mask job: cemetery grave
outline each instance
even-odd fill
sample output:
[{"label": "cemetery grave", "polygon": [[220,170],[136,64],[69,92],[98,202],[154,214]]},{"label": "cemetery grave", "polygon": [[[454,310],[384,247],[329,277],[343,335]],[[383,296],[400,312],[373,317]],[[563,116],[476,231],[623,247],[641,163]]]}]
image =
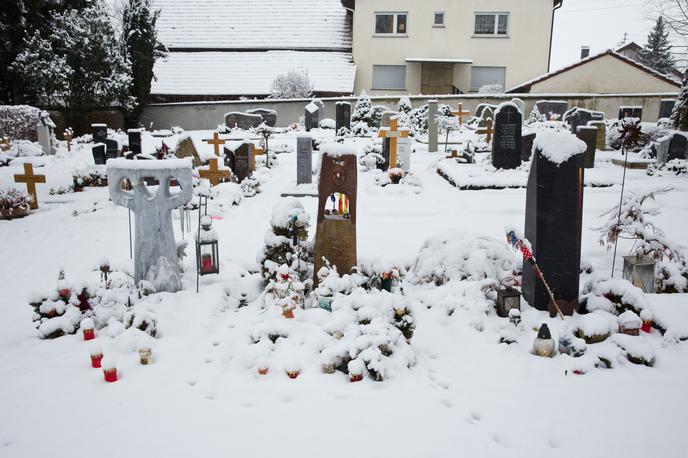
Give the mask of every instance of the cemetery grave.
[{"label": "cemetery grave", "polygon": [[[304,106],[304,127],[276,126],[277,112],[255,109],[217,120],[232,129],[176,130],[161,138],[142,128],[118,133],[97,122],[91,137],[73,135],[46,153],[40,142],[12,140],[0,173],[0,211],[4,190],[11,187],[36,196],[37,209],[25,209],[24,218],[0,222],[5,262],[0,273],[9,283],[2,296],[8,325],[1,334],[0,401],[9,420],[0,430],[3,447],[25,457],[44,450],[24,431],[50,429],[53,419],[21,416],[25,410],[58,409],[65,424],[81,424],[96,406],[118,418],[123,405],[142,406],[128,423],[108,422],[108,433],[124,436],[158,421],[145,439],[194,453],[210,441],[225,449],[276,455],[297,449],[283,423],[287,415],[316,438],[299,444],[303,454],[348,455],[325,438],[353,422],[376,435],[395,438],[401,426],[364,412],[383,411],[424,443],[422,451],[395,439],[370,449],[379,456],[448,456],[447,449],[483,454],[594,456],[596,449],[581,447],[579,422],[586,422],[589,441],[614,440],[625,455],[644,456],[659,446],[626,444],[625,439],[667,419],[664,412],[649,405],[678,403],[682,409],[688,332],[686,268],[688,176],[622,169],[612,162],[623,155],[598,136],[613,125],[595,113],[554,102],[537,102],[547,119],[528,117],[520,100],[480,108],[480,115],[470,119],[463,105],[392,109],[377,129],[354,104],[335,104],[336,129],[326,128],[324,105],[316,99]],[[613,254],[600,244],[600,232],[619,200],[623,179],[628,209],[649,188],[663,188],[641,205],[657,205],[662,241],[671,254],[647,268],[631,250],[656,248],[652,241],[619,237],[614,279],[610,278]],[[687,160],[685,136],[670,132],[656,140],[657,164]],[[50,440],[62,448],[78,442],[96,448],[97,441],[72,430]],[[181,422],[191,438],[169,437],[165,432]],[[34,382],[49,370],[52,390],[38,390]],[[682,425],[653,433],[665,444]],[[124,455],[128,446],[115,440],[107,454]],[[262,122],[272,129],[268,144],[260,143]],[[101,184],[75,187],[75,175]],[[283,440],[265,444],[265,430]],[[647,386],[662,386],[647,401]],[[611,388],[630,385],[633,393]],[[656,286],[673,294],[653,294]],[[277,144],[283,152],[271,162]],[[36,263],[16,262],[30,255]],[[644,216],[655,218],[654,206]]]}]

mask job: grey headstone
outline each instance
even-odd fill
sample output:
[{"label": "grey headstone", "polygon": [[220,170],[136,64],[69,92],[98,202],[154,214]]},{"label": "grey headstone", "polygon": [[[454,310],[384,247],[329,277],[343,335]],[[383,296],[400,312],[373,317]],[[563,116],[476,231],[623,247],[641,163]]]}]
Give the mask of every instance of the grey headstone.
[{"label": "grey headstone", "polygon": [[515,104],[518,108],[522,116],[525,114],[525,102],[522,100],[518,98],[513,98],[511,101],[511,103]]},{"label": "grey headstone", "polygon": [[[494,110],[498,107],[496,105],[481,103],[476,108],[475,116],[479,118],[483,118],[486,119],[483,115],[485,109],[489,108],[493,114]],[[491,114],[490,117],[494,117]]]},{"label": "grey headstone", "polygon": [[297,136],[297,184],[312,183],[312,156],[313,152],[312,147],[312,138],[309,136]]},{"label": "grey headstone", "polygon": [[398,113],[393,111],[385,111],[382,115],[380,127],[390,127],[391,118],[398,115]]},{"label": "grey headstone", "polygon": [[522,115],[517,106],[506,104],[499,107],[495,117],[494,138],[492,145],[492,165],[498,169],[512,169],[521,166],[522,140]]},{"label": "grey headstone", "polygon": [[589,121],[596,120],[604,120],[604,113],[599,112],[595,112],[590,110],[576,108],[570,111],[572,112],[566,117],[565,121],[568,122],[571,128],[571,133],[575,135],[579,126],[587,126]]},{"label": "grey headstone", "polygon": [[494,113],[493,109],[489,106],[485,106],[481,112],[481,116],[478,125],[481,128],[486,126],[486,123],[487,119],[492,119],[494,122]]},{"label": "grey headstone", "polygon": [[107,124],[98,123],[96,124],[91,124],[93,140],[93,143],[105,143],[107,136]]},{"label": "grey headstone", "polygon": [[664,99],[660,101],[659,119],[666,118],[670,118],[672,114],[674,106],[676,101],[673,99]]},{"label": "grey headstone", "polygon": [[579,126],[577,129],[577,137],[586,144],[586,150],[584,156],[584,168],[594,168],[595,164],[595,158],[597,146],[597,140],[598,132],[597,127],[591,126]]},{"label": "grey headstone", "polygon": [[565,101],[543,101],[537,101],[535,105],[540,113],[545,116],[547,120],[557,120],[562,121],[564,115],[568,110],[568,103]]},{"label": "grey headstone", "polygon": [[270,127],[275,127],[277,122],[277,111],[261,108],[257,109],[247,110],[247,114],[253,115],[257,115],[261,116],[263,123]]},{"label": "grey headstone", "polygon": [[657,144],[657,164],[661,165],[674,159],[688,159],[688,138],[684,135],[680,133],[676,133],[671,136],[664,139]]},{"label": "grey headstone", "polygon": [[235,174],[239,182],[241,182],[246,178],[252,176],[251,164],[251,160],[252,148],[250,143],[246,142],[240,145],[234,152],[235,158]]},{"label": "grey headstone", "polygon": [[225,122],[228,128],[237,128],[245,130],[258,127],[263,121],[263,117],[258,114],[251,114],[239,112],[230,112],[225,115]]},{"label": "grey headstone", "polygon": [[309,131],[314,128],[318,128],[320,117],[320,107],[316,103],[312,102],[305,106],[304,113],[304,122],[306,131]]},{"label": "grey headstone", "polygon": [[428,105],[428,152],[434,153],[438,151],[438,126],[436,117],[437,117],[438,104],[438,100],[429,100]]},{"label": "grey headstone", "polygon": [[347,102],[336,102],[336,131],[338,132],[342,127],[350,129],[351,125],[351,103]]},{"label": "grey headstone", "polygon": [[[132,168],[133,162],[120,159],[108,163],[108,185],[111,199],[117,205],[125,207],[132,211],[135,217],[135,279],[137,283],[142,280],[150,281],[156,288],[158,292],[178,292],[182,286],[177,250],[172,223],[171,211],[189,202],[193,196],[191,160],[173,160],[157,161],[159,168]],[[143,180],[152,179],[161,184],[152,198]],[[168,186],[172,179],[181,187],[181,192],[172,194]],[[126,178],[131,183],[132,191],[128,192],[121,190],[121,184]]]},{"label": "grey headstone", "polygon": [[589,121],[587,126],[592,126],[597,128],[597,143],[596,148],[601,151],[607,151],[606,138],[606,121]]},{"label": "grey headstone", "polygon": [[531,159],[532,153],[533,144],[537,134],[535,133],[530,133],[522,135],[521,140],[521,161],[528,161]]},{"label": "grey headstone", "polygon": [[104,165],[106,162],[106,145],[103,143],[97,143],[92,146],[92,154],[96,165]]},{"label": "grey headstone", "polygon": [[47,126],[43,125],[39,125],[36,127],[37,137],[38,143],[39,143],[44,154],[49,155],[54,154],[55,151],[52,144],[51,137],[51,129]]}]

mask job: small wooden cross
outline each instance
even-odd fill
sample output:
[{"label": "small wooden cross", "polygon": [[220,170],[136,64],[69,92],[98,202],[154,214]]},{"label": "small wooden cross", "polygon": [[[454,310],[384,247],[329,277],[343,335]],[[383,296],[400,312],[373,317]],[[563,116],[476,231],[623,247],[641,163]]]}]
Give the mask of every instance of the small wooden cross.
[{"label": "small wooden cross", "polygon": [[216,186],[221,182],[230,177],[230,171],[227,169],[218,169],[218,159],[214,158],[209,161],[209,165],[207,170],[199,170],[199,176],[209,180],[212,186]]},{"label": "small wooden cross", "polygon": [[448,155],[445,157],[446,159],[457,158],[459,157],[458,152],[458,150],[453,149],[452,151],[451,149],[450,155]]},{"label": "small wooden cross", "polygon": [[16,183],[25,183],[27,187],[27,191],[33,198],[30,204],[30,209],[38,209],[38,198],[35,185],[38,183],[46,183],[46,179],[44,175],[33,175],[33,165],[30,163],[24,163],[24,175],[14,175],[14,179]]},{"label": "small wooden cross", "polygon": [[468,116],[471,114],[470,111],[465,111],[463,108],[463,104],[459,103],[457,111],[452,111],[451,114],[452,116],[457,117],[459,121],[459,125],[463,125],[463,118],[464,116]]},{"label": "small wooden cross", "polygon": [[214,152],[216,156],[220,156],[220,146],[225,144],[227,142],[223,139],[220,139],[219,134],[216,130],[213,134],[213,138],[211,139],[205,139],[202,141],[206,142],[214,147]]},{"label": "small wooden cross", "polygon": [[251,162],[251,170],[254,171],[256,170],[256,156],[267,154],[263,148],[252,145]]},{"label": "small wooden cross", "polygon": [[409,134],[409,129],[399,130],[398,125],[398,118],[393,116],[390,120],[390,127],[381,129],[378,134],[378,138],[390,138],[390,149],[389,168],[395,168],[397,163],[397,146],[398,138],[408,138]]},{"label": "small wooden cross", "polygon": [[67,143],[67,148],[68,152],[71,152],[71,142],[73,138],[73,132],[71,128],[67,128],[64,133],[63,136]]},{"label": "small wooden cross", "polygon": [[478,135],[479,134],[486,134],[486,142],[489,143],[492,141],[492,136],[494,132],[493,127],[493,122],[491,118],[488,118],[485,122],[485,127],[477,130]]},{"label": "small wooden cross", "polygon": [[2,137],[2,141],[0,144],[0,150],[4,151],[8,151],[11,147],[11,142],[10,138],[5,136],[6,137]]}]

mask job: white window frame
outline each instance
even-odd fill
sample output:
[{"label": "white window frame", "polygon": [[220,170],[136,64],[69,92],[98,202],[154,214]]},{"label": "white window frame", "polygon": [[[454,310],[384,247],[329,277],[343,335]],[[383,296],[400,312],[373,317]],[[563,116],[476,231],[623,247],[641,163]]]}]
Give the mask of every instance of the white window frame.
[{"label": "white window frame", "polygon": [[[382,64],[374,64],[372,69],[372,73],[371,90],[392,90],[405,91],[407,83],[407,65]],[[375,85],[375,67],[396,67],[403,68],[404,75],[403,87],[379,87]]]},{"label": "white window frame", "polygon": [[[473,38],[508,38],[510,35],[511,18],[510,17],[511,13],[507,12],[474,12],[474,19]],[[494,29],[492,33],[476,33],[476,24],[478,16],[494,16],[495,20],[494,25]],[[506,34],[498,34],[499,26],[499,16],[507,16],[507,27]]]},{"label": "white window frame", "polygon": [[[446,27],[446,15],[445,11],[435,11],[433,14],[433,27],[438,28],[442,28]],[[436,20],[437,15],[438,15],[441,14],[442,16],[442,22],[440,23],[435,22]]]},{"label": "white window frame", "polygon": [[[375,15],[374,32],[373,37],[408,37],[409,19],[409,13],[406,11],[378,11],[373,14]],[[380,15],[390,15],[394,17],[393,24],[393,32],[389,33],[377,33],[377,17]],[[398,16],[405,15],[406,17],[406,32],[402,33],[397,33],[398,27]]]}]

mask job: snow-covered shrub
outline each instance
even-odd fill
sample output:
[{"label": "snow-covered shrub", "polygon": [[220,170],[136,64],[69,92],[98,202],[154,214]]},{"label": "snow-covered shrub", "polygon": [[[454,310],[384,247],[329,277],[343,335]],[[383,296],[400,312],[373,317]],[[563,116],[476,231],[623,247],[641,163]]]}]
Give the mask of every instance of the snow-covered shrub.
[{"label": "snow-covered shrub", "polygon": [[262,190],[260,181],[253,177],[246,177],[240,184],[244,197],[252,197],[261,192]]},{"label": "snow-covered shrub", "polygon": [[2,105],[0,108],[0,137],[9,137],[15,142],[19,140],[37,141],[37,136],[36,127],[39,125],[45,125],[54,128],[55,125],[47,112],[38,108],[26,105]]},{"label": "snow-covered shrub", "polygon": [[108,185],[106,167],[97,165],[94,166],[88,165],[74,170],[72,175],[73,177],[73,183],[72,187],[75,191],[79,191],[86,187],[104,187]]},{"label": "snow-covered shrub", "polygon": [[353,137],[365,137],[370,135],[371,129],[369,125],[366,122],[360,121],[352,124],[350,132]]},{"label": "snow-covered shrub", "polygon": [[683,175],[688,174],[688,160],[677,159],[673,159],[665,163],[658,165],[654,163],[648,165],[647,172],[648,176],[670,176]]},{"label": "snow-covered shrub", "polygon": [[0,209],[5,210],[28,210],[31,202],[32,198],[26,191],[11,187],[0,190]]},{"label": "snow-covered shrub", "polygon": [[498,282],[507,277],[511,276],[513,271],[518,267],[515,255],[504,242],[488,237],[462,231],[452,231],[442,235],[428,239],[422,247],[410,271],[410,276],[415,284],[430,284],[441,285],[453,280],[467,280],[476,281],[490,279]]},{"label": "snow-covered shrub", "polygon": [[688,263],[685,259],[673,260],[666,259],[658,262],[656,266],[656,288],[655,292],[659,294],[684,293],[688,292]]},{"label": "snow-covered shrub", "polygon": [[277,99],[287,99],[310,98],[313,90],[313,85],[306,71],[301,69],[292,69],[285,73],[279,75],[271,82],[270,98]]},{"label": "snow-covered shrub", "polygon": [[427,134],[428,130],[428,104],[421,106],[413,109],[409,115],[409,126],[414,135],[417,136]]},{"label": "snow-covered shrub", "polygon": [[598,275],[594,274],[585,284],[582,291],[583,293],[581,298],[585,304],[585,309],[589,312],[600,310],[618,315],[629,310],[639,314],[643,310],[649,308],[646,297],[642,290],[626,280],[622,279],[613,279],[607,275]]},{"label": "snow-covered shrub", "polygon": [[501,84],[493,83],[494,84],[490,84],[484,85],[480,87],[478,92],[481,94],[500,94],[504,93],[504,88]]},{"label": "snow-covered shrub", "polygon": [[359,160],[359,164],[364,167],[366,171],[377,169],[378,166],[384,164],[384,158],[381,153],[382,153],[382,145],[379,143],[367,143],[362,150],[361,155]]},{"label": "snow-covered shrub", "polygon": [[378,128],[381,126],[383,114],[386,112],[391,111],[390,108],[384,105],[373,105],[372,109],[373,115],[372,127]]},{"label": "snow-covered shrub", "polygon": [[577,330],[578,337],[585,339],[586,343],[591,344],[598,343],[607,339],[612,334],[618,332],[618,324],[616,316],[604,310],[596,310],[587,314],[577,316],[574,326]]},{"label": "snow-covered shrub", "polygon": [[410,100],[408,96],[404,96],[400,98],[398,106],[398,111],[400,114],[403,113],[407,115],[408,115],[412,112],[413,108]]},{"label": "snow-covered shrub", "polygon": [[336,122],[334,119],[328,118],[324,118],[326,119],[322,119],[319,123],[319,128],[321,129],[330,130],[334,130],[336,127]]},{"label": "snow-covered shrub", "polygon": [[538,105],[534,105],[529,117],[526,122],[527,125],[540,122],[545,122],[548,120],[545,114],[541,114],[537,106]]},{"label": "snow-covered shrub", "polygon": [[360,122],[365,123],[369,127],[373,126],[374,117],[371,99],[363,89],[360,94],[354,107],[351,119],[352,126]]},{"label": "snow-covered shrub", "polygon": [[282,264],[272,271],[264,292],[264,303],[268,306],[279,306],[284,316],[293,316],[292,312],[298,308],[303,308],[305,303],[305,291],[306,287],[304,283],[300,281],[300,272],[291,267],[286,264]]},{"label": "snow-covered shrub", "polygon": [[310,224],[310,216],[304,209],[300,201],[292,196],[280,200],[273,208],[270,223],[271,227],[266,233],[264,238],[265,244],[258,256],[257,260],[261,267],[261,271],[265,284],[278,279],[279,269],[284,265],[299,274],[300,279],[310,278],[312,274],[312,245],[308,240],[308,235]]},{"label": "snow-covered shrub", "polygon": [[356,289],[366,284],[369,280],[369,278],[357,271],[350,274],[339,275],[336,266],[332,266],[327,262],[317,273],[319,285],[313,290],[313,299],[317,299],[321,297],[331,297],[337,294],[342,295],[349,295]]}]

